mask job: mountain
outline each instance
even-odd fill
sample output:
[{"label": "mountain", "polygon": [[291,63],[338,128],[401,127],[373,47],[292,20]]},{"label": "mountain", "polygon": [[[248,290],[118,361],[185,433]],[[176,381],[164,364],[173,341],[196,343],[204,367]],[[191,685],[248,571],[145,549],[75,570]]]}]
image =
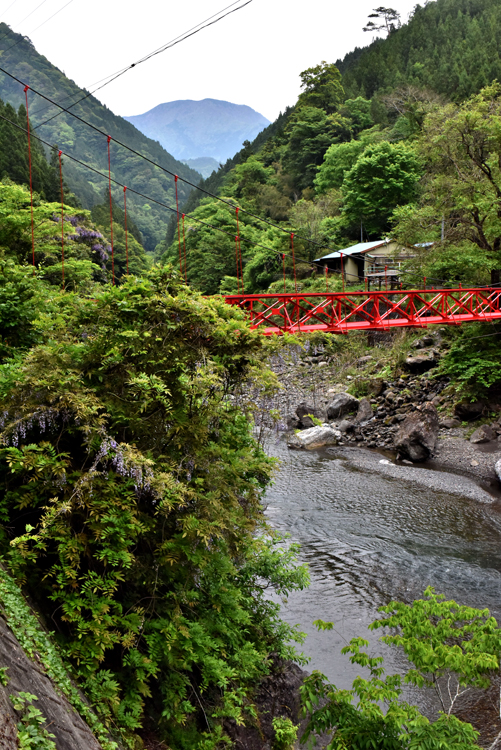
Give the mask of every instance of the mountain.
[{"label": "mountain", "polygon": [[[37,51],[29,39],[13,32],[6,24],[0,22],[0,66],[38,91],[67,107],[89,93],[79,87]],[[106,136],[101,135],[30,91],[29,96],[30,120],[35,133],[51,144],[56,144],[60,149],[106,175],[108,169]],[[115,115],[94,97],[90,96],[70,110],[105,133],[114,137],[163,167],[195,184],[200,181],[200,174],[176,159],[158,143],[141,133],[134,125]],[[173,177],[116,144],[111,145],[112,176],[126,186],[169,206],[175,206],[175,190]],[[164,207],[127,191],[127,210],[141,232],[145,248],[150,252],[164,238],[171,213]],[[66,158],[64,166],[64,176],[71,190],[78,196],[84,207],[89,209],[102,202],[108,185],[107,179]],[[23,87],[0,70],[0,98],[17,108],[25,102]],[[180,202],[185,202],[192,188],[183,183],[178,182]],[[123,206],[123,190],[119,187],[112,188],[112,194],[118,205]]]},{"label": "mountain", "polygon": [[385,39],[377,39],[365,48],[357,48],[336,63],[343,76],[343,85],[347,96],[355,97],[361,95],[367,98],[373,97],[377,92],[386,93],[398,87],[411,86],[421,89],[429,89],[454,101],[458,102],[476,93],[494,79],[501,80],[501,5],[499,0],[438,0],[422,6],[417,4],[410,21],[394,31]]},{"label": "mountain", "polygon": [[218,170],[220,166],[220,162],[215,159],[211,157],[197,157],[199,158],[190,159],[183,162],[189,166],[189,167],[197,171],[205,178],[209,177],[213,172]]},{"label": "mountain", "polygon": [[271,122],[248,106],[213,99],[206,99],[199,101],[181,100],[160,104],[144,114],[124,118],[136,126],[142,133],[157,141],[178,159],[189,160],[201,157],[211,157],[221,163],[234,156],[241,148],[244,141],[251,141]]}]

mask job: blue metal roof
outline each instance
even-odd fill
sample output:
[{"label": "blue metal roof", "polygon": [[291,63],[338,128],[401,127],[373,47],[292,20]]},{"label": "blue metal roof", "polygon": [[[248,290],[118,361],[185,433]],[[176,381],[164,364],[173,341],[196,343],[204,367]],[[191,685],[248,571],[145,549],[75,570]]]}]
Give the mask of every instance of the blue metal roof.
[{"label": "blue metal roof", "polygon": [[326,260],[340,258],[342,253],[343,256],[347,256],[365,253],[369,251],[390,243],[392,240],[378,240],[378,241],[359,243],[339,251],[334,252],[317,259],[313,262],[318,262]]}]

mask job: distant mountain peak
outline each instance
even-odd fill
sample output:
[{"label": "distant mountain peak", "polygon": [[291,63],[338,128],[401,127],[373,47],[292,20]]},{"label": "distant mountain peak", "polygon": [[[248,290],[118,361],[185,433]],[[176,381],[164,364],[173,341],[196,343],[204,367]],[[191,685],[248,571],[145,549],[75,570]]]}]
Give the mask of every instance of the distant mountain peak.
[{"label": "distant mountain peak", "polygon": [[211,98],[206,98],[201,100],[178,100],[159,104],[144,114],[124,118],[133,124],[145,135],[157,141],[178,159],[186,161],[203,157],[211,157],[222,164],[240,150],[245,139],[251,141],[270,123],[268,119],[248,106]]}]

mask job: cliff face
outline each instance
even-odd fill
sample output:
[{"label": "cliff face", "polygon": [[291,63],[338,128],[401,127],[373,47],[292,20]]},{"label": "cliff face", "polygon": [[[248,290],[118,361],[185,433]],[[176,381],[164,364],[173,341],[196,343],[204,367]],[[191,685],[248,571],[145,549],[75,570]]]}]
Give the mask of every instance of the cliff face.
[{"label": "cliff face", "polygon": [[30,746],[58,750],[118,750],[118,746],[109,739],[106,732],[79,692],[72,683],[59,654],[50,637],[26,602],[21,591],[4,570],[0,567],[0,750],[16,750],[20,747],[28,747],[19,741],[25,732],[36,743]]},{"label": "cliff face", "polygon": [[100,750],[101,746],[81,716],[74,710],[65,696],[59,693],[45,671],[40,659],[32,659],[28,657],[4,619],[0,616],[0,665],[7,668],[8,685],[0,687],[0,749],[13,750],[18,747],[17,732],[16,726],[22,716],[14,710],[10,696],[25,692],[36,696],[38,700],[32,704],[40,710],[46,721],[42,726],[47,728],[48,732],[54,735],[54,742],[57,750]]}]

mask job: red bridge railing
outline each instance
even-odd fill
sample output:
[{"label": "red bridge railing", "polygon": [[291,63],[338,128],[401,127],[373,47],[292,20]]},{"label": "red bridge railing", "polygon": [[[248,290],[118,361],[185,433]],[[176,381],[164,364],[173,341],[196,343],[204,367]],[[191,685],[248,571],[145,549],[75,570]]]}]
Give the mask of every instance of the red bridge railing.
[{"label": "red bridge railing", "polygon": [[225,297],[226,302],[245,311],[250,320],[252,328],[258,329],[265,335],[321,331],[345,334],[353,330],[387,330],[394,327],[423,327],[436,324],[455,325],[473,321],[489,322],[501,319],[501,288],[472,288],[468,289],[412,290],[365,292],[233,295]]}]

